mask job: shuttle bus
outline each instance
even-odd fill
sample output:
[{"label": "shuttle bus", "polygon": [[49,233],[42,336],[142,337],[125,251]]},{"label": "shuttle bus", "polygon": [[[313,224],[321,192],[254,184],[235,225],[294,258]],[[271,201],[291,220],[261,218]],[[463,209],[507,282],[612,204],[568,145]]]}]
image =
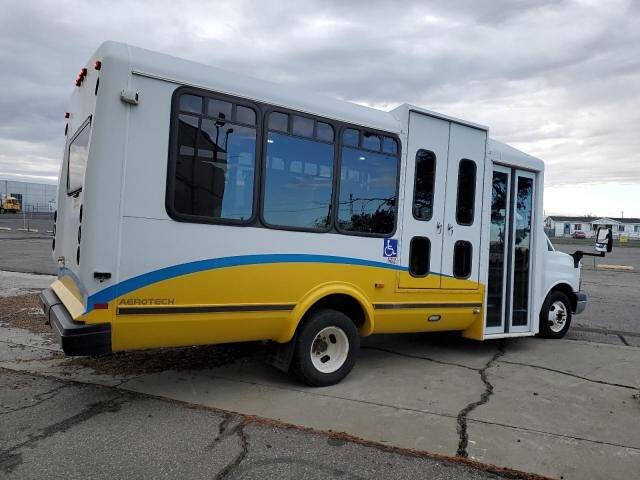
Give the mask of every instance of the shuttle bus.
[{"label": "shuttle bus", "polygon": [[250,341],[270,341],[274,346],[278,365],[309,385],[329,385],[344,379],[356,362],[361,337],[384,333],[455,331],[478,341],[524,336],[563,337],[574,316],[586,308],[586,295],[579,290],[580,259],[555,251],[544,234],[542,221],[544,162],[488,137],[488,127],[406,104],[387,112],[317,95],[119,43],[102,44],[77,76],[66,119],[66,141],[59,179],[53,257],[58,266],[58,278],[40,297],[46,315],[67,355],[93,355],[126,350]]}]

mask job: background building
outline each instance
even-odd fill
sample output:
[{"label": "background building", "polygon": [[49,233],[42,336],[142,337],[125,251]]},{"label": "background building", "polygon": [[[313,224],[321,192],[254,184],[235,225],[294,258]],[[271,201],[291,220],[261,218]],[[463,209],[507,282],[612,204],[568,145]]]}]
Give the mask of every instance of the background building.
[{"label": "background building", "polygon": [[640,218],[605,217],[601,218],[592,217],[566,216],[547,216],[544,221],[546,230],[548,235],[558,237],[567,236],[571,236],[577,231],[581,231],[585,233],[587,237],[593,237],[598,227],[611,227],[614,238],[625,235],[629,238],[640,239]]},{"label": "background building", "polygon": [[57,185],[9,180],[0,180],[0,196],[4,196],[8,195],[16,198],[20,201],[22,210],[29,212],[53,212],[56,208],[56,199]]}]

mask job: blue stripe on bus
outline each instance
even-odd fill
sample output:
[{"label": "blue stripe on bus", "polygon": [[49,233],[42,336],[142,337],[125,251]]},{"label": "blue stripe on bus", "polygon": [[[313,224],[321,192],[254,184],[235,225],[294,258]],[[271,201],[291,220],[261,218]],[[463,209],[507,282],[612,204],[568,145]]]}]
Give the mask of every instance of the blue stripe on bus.
[{"label": "blue stripe on bus", "polygon": [[386,263],[347,257],[320,255],[296,254],[265,254],[263,255],[252,255],[216,258],[186,263],[167,267],[140,275],[106,288],[90,296],[87,302],[87,313],[92,310],[96,303],[107,303],[115,298],[151,284],[179,276],[208,270],[238,266],[278,263],[326,263],[376,267],[402,271],[406,271],[407,267]]}]

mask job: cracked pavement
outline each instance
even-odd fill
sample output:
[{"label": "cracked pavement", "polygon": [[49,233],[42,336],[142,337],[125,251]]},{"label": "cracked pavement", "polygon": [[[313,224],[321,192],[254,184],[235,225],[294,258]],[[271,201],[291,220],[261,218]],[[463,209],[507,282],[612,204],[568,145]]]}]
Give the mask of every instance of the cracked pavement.
[{"label": "cracked pavement", "polygon": [[[554,341],[529,338],[480,343],[445,334],[380,335],[363,339],[359,362],[343,383],[328,388],[307,388],[262,362],[259,355],[245,354],[209,369],[205,347],[190,352],[149,352],[103,359],[111,368],[101,369],[99,360],[75,362],[61,356],[54,337],[5,326],[0,325],[0,478],[172,478],[178,475],[185,478],[492,478],[495,474],[517,479],[518,473],[500,471],[491,465],[562,479],[605,478],[636,478],[640,465],[640,324],[635,320],[640,274],[586,271],[584,283],[591,299],[587,313],[575,318],[566,340]],[[50,278],[8,273],[0,277],[0,296],[42,289]],[[19,388],[6,388],[5,377],[10,378]],[[127,362],[135,362],[135,368],[117,369]]]},{"label": "cracked pavement", "polygon": [[80,384],[26,373],[0,369],[0,395],[2,427],[0,431],[0,475],[3,479],[26,478],[104,479],[137,478],[231,479],[366,478],[458,478],[471,480],[503,477],[472,466],[439,459],[387,450],[317,433],[261,423],[255,419],[96,385]]},{"label": "cracked pavement", "polygon": [[[393,467],[384,477],[400,478],[396,456],[402,456],[402,466],[420,477],[408,453],[429,452],[427,457],[415,457],[433,462],[420,468],[435,468],[444,456],[469,475],[492,475],[469,467],[469,461],[558,478],[633,478],[640,461],[640,348],[568,340],[552,341],[530,338],[478,343],[450,335],[384,335],[365,338],[360,358],[352,374],[340,384],[322,389],[305,387],[251,355],[215,368],[177,371],[169,369],[131,375],[105,375],[59,357],[57,346],[44,336],[4,327],[0,340],[0,366],[5,374],[37,374],[43,383],[19,403],[2,394],[0,418],[24,417],[26,424],[0,442],[2,468],[16,472],[25,458],[41,458],[42,452],[29,457],[24,452],[49,447],[48,436],[74,432],[95,417],[114,415],[112,422],[103,422],[93,430],[100,439],[138,434],[132,445],[143,444],[139,451],[156,448],[154,442],[165,442],[182,451],[181,459],[196,466],[205,460],[188,458],[194,448],[224,454],[225,462],[202,464],[220,478],[250,478],[267,475],[289,478],[340,477],[368,478],[380,475],[359,459],[389,454]],[[208,421],[206,441],[197,443],[199,429],[205,427],[197,422],[168,424],[119,418],[131,409],[131,400],[150,402],[165,398],[174,408],[206,411],[216,419]],[[305,458],[293,453],[299,442],[319,442],[322,447],[341,445],[358,450],[372,448],[378,453],[360,453],[339,467],[333,449],[324,460],[309,452]],[[252,439],[271,431],[276,437],[262,444],[263,455],[256,458],[251,449]],[[175,430],[195,428],[193,443],[173,437]],[[114,439],[119,448],[108,450],[113,461],[133,455]],[[89,384],[96,399],[83,398],[83,384]],[[195,470],[184,469],[188,478],[198,478]],[[447,476],[451,467],[443,467],[442,478],[456,478]],[[162,466],[162,472],[177,472],[169,466]],[[163,465],[163,460],[153,457],[154,465]],[[36,422],[29,419],[43,408]],[[153,478],[164,475],[153,469]],[[54,383],[62,378],[64,387]],[[105,451],[104,443],[96,451]]]}]

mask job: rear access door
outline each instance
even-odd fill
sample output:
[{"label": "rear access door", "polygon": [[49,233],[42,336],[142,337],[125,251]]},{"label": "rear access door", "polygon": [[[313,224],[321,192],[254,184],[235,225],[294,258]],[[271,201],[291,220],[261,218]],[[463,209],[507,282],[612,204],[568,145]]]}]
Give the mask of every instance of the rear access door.
[{"label": "rear access door", "polygon": [[408,272],[400,272],[398,288],[427,289],[445,288],[465,290],[478,288],[480,270],[482,191],[487,132],[481,129],[457,123],[411,110],[409,117],[409,133],[405,184],[401,263],[409,266]]}]

